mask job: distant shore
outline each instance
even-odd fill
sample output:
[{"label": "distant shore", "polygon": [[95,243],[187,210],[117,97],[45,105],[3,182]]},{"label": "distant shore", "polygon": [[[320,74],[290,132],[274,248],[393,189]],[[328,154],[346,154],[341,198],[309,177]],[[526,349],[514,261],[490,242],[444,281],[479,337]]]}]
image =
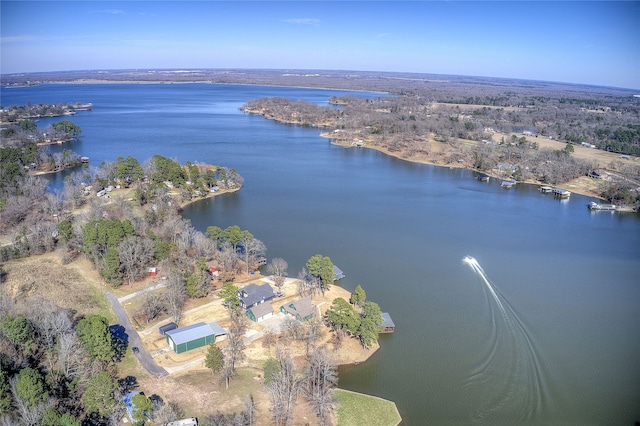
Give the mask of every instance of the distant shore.
[{"label": "distant shore", "polygon": [[[485,171],[480,172],[469,167],[463,163],[458,163],[454,162],[446,164],[440,163],[432,156],[423,156],[419,158],[408,158],[377,145],[364,143],[362,146],[355,146],[347,142],[338,141],[335,136],[328,132],[324,132],[319,135],[330,140],[333,145],[340,146],[347,148],[363,148],[372,149],[393,157],[410,162],[431,165],[441,167],[465,169],[485,174],[494,179],[498,179],[503,180],[504,178]],[[564,188],[573,193],[601,200],[604,200],[599,194],[598,182],[594,182],[590,177],[583,176],[561,184],[551,186]],[[541,186],[547,185],[540,182],[532,180],[526,180],[519,183]]]}]

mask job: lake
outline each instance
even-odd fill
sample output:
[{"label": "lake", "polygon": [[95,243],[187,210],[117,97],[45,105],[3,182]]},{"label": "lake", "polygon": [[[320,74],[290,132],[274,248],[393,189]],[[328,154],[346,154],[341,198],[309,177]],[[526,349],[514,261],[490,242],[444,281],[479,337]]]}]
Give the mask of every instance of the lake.
[{"label": "lake", "polygon": [[[296,276],[308,258],[317,253],[329,256],[347,275],[339,284],[352,291],[357,284],[395,320],[396,333],[380,337],[381,347],[366,364],[340,367],[340,387],[395,400],[406,424],[630,424],[640,419],[640,216],[587,210],[589,198],[575,194],[563,202],[526,184],[504,191],[498,181],[478,182],[470,171],[410,163],[370,150],[332,146],[316,129],[276,123],[237,110],[245,101],[265,96],[280,96],[322,103],[339,91],[291,88],[197,84],[172,85],[50,85],[2,90],[2,105],[48,102],[93,102],[94,109],[69,118],[84,130],[80,140],[55,149],[69,148],[91,159],[92,166],[130,154],[141,161],[156,155],[233,167],[246,179],[240,192],[191,204],[183,212],[201,232],[212,224],[222,228],[237,224],[268,245],[268,258],[283,257],[289,264],[289,276]],[[61,185],[61,176],[51,176],[53,188]],[[41,119],[41,125],[62,119]]]}]

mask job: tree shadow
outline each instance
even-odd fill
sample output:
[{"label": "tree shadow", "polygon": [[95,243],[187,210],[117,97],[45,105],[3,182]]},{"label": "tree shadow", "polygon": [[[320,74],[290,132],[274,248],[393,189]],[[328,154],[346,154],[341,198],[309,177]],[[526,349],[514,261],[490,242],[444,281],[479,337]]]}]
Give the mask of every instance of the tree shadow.
[{"label": "tree shadow", "polygon": [[122,394],[127,394],[135,390],[140,386],[135,376],[127,376],[118,380],[118,386]]},{"label": "tree shadow", "polygon": [[109,327],[112,338],[112,345],[115,353],[114,358],[117,362],[121,361],[125,354],[128,346],[128,335],[125,328],[119,324],[114,324]]}]

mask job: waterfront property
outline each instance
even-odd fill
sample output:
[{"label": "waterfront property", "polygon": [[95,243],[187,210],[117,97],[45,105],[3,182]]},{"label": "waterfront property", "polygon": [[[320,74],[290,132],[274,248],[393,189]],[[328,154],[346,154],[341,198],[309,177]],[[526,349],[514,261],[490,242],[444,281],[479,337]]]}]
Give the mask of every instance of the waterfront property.
[{"label": "waterfront property", "polygon": [[390,314],[385,312],[386,313],[382,313],[383,324],[380,332],[383,333],[393,333],[395,330],[395,325],[391,317],[390,318]]},{"label": "waterfront property", "polygon": [[264,303],[261,303],[250,308],[246,310],[246,316],[251,320],[255,322],[260,322],[268,318],[272,317],[274,312],[272,305],[268,302]]},{"label": "waterfront property", "polygon": [[254,306],[271,300],[275,297],[276,293],[268,283],[266,284],[258,285],[253,283],[238,289],[238,295],[241,302],[241,306],[246,309],[252,308]]},{"label": "waterfront property", "polygon": [[165,332],[166,340],[170,347],[178,354],[194,349],[202,347],[214,342],[218,336],[228,334],[221,326],[214,322],[209,323],[201,322],[184,327],[171,330]]},{"label": "waterfront property", "polygon": [[311,296],[306,296],[306,297],[290,303],[281,306],[280,311],[286,314],[290,315],[299,321],[306,321],[314,316],[314,308],[311,302]]}]

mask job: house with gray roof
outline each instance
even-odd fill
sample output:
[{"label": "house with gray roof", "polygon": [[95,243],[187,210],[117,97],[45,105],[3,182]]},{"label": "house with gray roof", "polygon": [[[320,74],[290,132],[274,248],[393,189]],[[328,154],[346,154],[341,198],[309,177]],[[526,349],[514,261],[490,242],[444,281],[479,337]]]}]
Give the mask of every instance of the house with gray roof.
[{"label": "house with gray roof", "polygon": [[268,302],[264,302],[266,303],[261,303],[250,308],[246,310],[246,316],[251,320],[255,322],[260,322],[268,318],[272,317],[274,312],[272,305]]},{"label": "house with gray roof", "polygon": [[311,296],[307,296],[299,300],[285,304],[280,307],[280,311],[284,313],[292,316],[300,321],[305,321],[313,317],[315,313],[314,307],[311,302]]},{"label": "house with gray roof", "polygon": [[254,306],[271,300],[275,297],[276,293],[268,283],[260,285],[253,283],[238,289],[238,295],[241,302],[241,306],[246,309],[252,308]]},{"label": "house with gray roof", "polygon": [[194,349],[202,347],[214,342],[217,336],[225,335],[228,333],[221,326],[214,322],[209,323],[201,322],[195,324],[167,331],[165,333],[166,340],[169,346],[178,354]]}]

